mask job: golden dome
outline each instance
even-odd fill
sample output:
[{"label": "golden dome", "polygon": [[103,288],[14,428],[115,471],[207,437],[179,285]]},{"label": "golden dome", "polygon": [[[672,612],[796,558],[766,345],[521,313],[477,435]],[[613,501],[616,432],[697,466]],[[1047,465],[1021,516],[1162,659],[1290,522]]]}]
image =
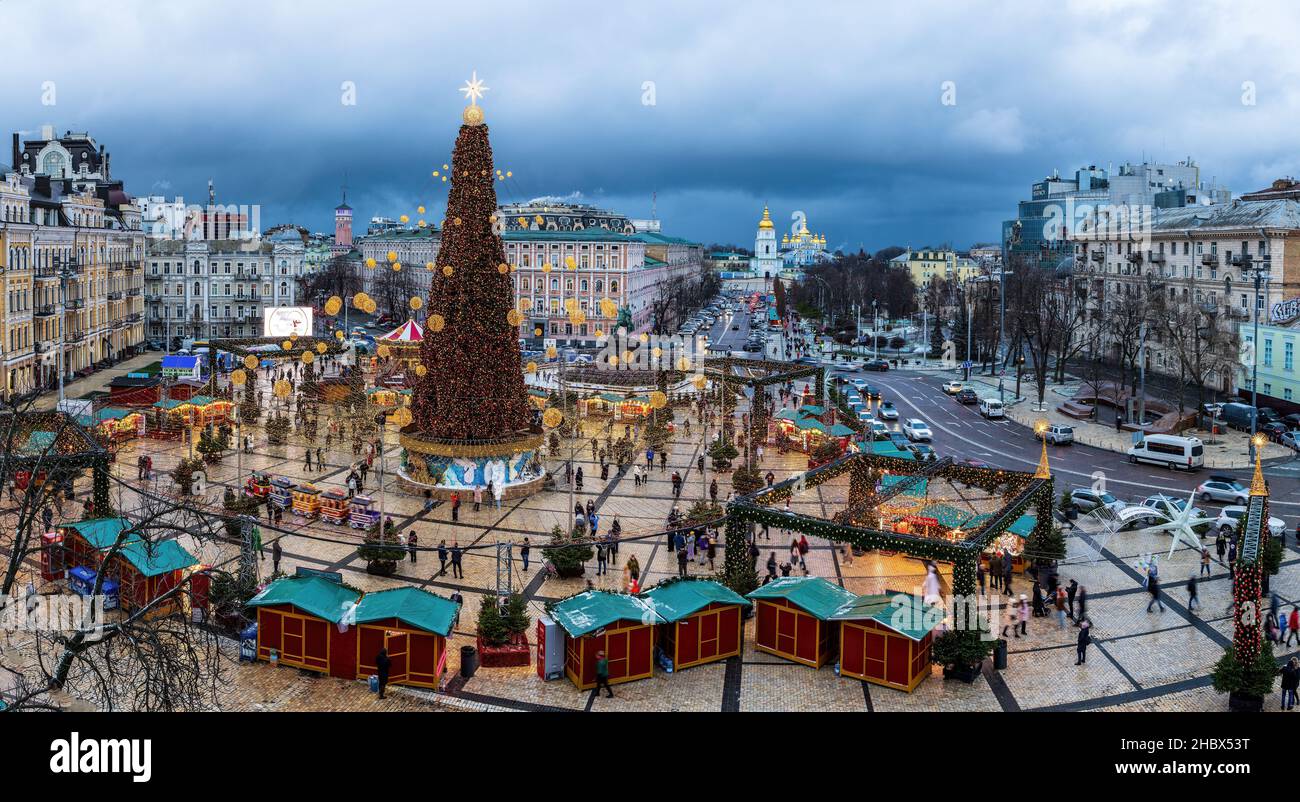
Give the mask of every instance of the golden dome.
[{"label": "golden dome", "polygon": [[765,205],[763,216],[759,224],[759,229],[774,229],[774,225],[770,217],[770,213],[768,207]]},{"label": "golden dome", "polygon": [[788,234],[782,236],[782,243],[784,244],[789,242],[789,238]]}]

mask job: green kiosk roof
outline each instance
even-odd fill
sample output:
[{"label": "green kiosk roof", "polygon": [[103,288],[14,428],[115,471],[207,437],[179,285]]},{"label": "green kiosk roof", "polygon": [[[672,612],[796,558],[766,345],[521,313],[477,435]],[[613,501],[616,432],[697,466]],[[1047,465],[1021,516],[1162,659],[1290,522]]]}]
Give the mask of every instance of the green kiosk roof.
[{"label": "green kiosk roof", "polygon": [[783,598],[821,620],[828,620],[839,608],[855,599],[855,595],[843,588],[820,577],[782,577],[761,586],[746,596],[751,599],[770,599]]},{"label": "green kiosk roof", "polygon": [[146,577],[152,577],[191,567],[199,561],[174,540],[166,540],[151,545],[139,540],[135,540],[124,545],[119,552],[136,570]]},{"label": "green kiosk roof", "polygon": [[361,593],[320,576],[282,578],[271,583],[246,604],[250,606],[268,606],[280,604],[289,604],[333,623],[338,623],[343,616],[360,598]]},{"label": "green kiosk roof", "polygon": [[710,580],[699,580],[683,579],[662,583],[641,594],[641,600],[667,622],[672,623],[687,617],[713,603],[729,604],[750,606],[751,602],[722,585]]},{"label": "green kiosk roof", "polygon": [[663,623],[663,619],[649,605],[634,596],[598,591],[586,591],[554,604],[550,609],[551,614],[571,637],[581,637],[623,619],[649,624]]},{"label": "green kiosk roof", "polygon": [[100,550],[110,547],[115,544],[120,534],[132,525],[127,519],[119,517],[90,519],[63,525],[64,528],[74,530],[94,548]]},{"label": "green kiosk roof", "polygon": [[917,609],[914,603],[914,597],[906,594],[873,594],[859,596],[844,604],[830,616],[830,620],[849,621],[871,620],[915,641],[920,641],[938,624],[942,617],[941,611],[932,623],[927,619],[927,610]]},{"label": "green kiosk roof", "polygon": [[461,605],[422,589],[411,587],[402,587],[388,590],[366,593],[357,606],[355,619],[358,624],[394,618],[416,628],[435,633],[447,637]]}]

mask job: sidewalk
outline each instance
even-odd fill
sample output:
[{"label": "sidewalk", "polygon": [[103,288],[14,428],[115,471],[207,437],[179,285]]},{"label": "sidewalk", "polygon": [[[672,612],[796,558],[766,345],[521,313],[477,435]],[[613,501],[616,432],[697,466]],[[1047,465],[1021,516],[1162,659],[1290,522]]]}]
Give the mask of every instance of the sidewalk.
[{"label": "sidewalk", "polygon": [[[1080,385],[1081,381],[1069,381],[1062,385],[1047,384],[1045,398],[1046,411],[1037,410],[1036,385],[1022,381],[1021,387],[1022,397],[1014,397],[1015,383],[1013,375],[1004,381],[1007,418],[1031,429],[1037,421],[1045,419],[1051,424],[1063,424],[1073,426],[1076,442],[1124,455],[1132,445],[1134,432],[1126,430],[1116,432],[1112,416],[1108,422],[1096,423],[1077,419],[1057,411],[1057,406],[1070,398],[1070,394]],[[1190,430],[1187,435],[1201,438],[1205,446],[1205,467],[1209,469],[1248,469],[1252,467],[1248,452],[1248,433],[1232,430],[1215,436],[1202,430]],[[998,397],[998,377],[973,374],[967,383],[983,397]],[[1261,451],[1264,462],[1293,460],[1297,454],[1279,443],[1267,442]],[[957,380],[962,380],[963,370],[948,369],[936,364],[912,369],[916,371],[948,376]],[[1101,412],[1105,421],[1108,410]]]}]

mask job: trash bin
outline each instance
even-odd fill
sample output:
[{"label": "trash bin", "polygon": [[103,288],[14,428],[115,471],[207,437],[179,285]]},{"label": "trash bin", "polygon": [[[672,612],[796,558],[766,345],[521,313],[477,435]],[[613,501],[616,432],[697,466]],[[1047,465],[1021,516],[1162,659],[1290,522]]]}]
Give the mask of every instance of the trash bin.
[{"label": "trash bin", "polygon": [[475,647],[468,645],[461,648],[461,656],[460,675],[467,679],[472,677],[476,671],[478,666],[478,655]]},{"label": "trash bin", "polygon": [[1006,640],[1000,638],[995,642],[994,651],[994,668],[998,670],[1004,670],[1007,668],[1008,656],[1008,644]]}]

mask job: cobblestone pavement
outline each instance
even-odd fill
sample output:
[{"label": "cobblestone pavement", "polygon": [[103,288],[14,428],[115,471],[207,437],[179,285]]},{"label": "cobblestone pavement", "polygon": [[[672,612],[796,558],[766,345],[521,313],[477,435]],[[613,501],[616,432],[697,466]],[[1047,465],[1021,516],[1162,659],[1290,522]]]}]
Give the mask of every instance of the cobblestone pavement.
[{"label": "cobblestone pavement", "polygon": [[[540,546],[551,526],[568,521],[572,508],[567,487],[477,510],[467,502],[454,522],[445,503],[425,513],[422,501],[398,490],[391,474],[385,479],[384,506],[403,532],[416,531],[424,549],[445,541],[467,547],[463,579],[441,570],[435,552],[421,550],[417,562],[404,561],[395,577],[372,577],[355,554],[356,532],[286,515],[281,532],[263,527],[265,545],[279,537],[284,552],[281,570],[291,574],[298,566],[341,572],[347,582],[367,591],[407,583],[446,595],[460,589],[467,602],[449,644],[449,670],[441,691],[397,690],[382,704],[359,683],[309,676],[291,668],[238,664],[223,708],[235,710],[341,709],[564,710],[1015,710],[1040,709],[1225,710],[1227,702],[1209,687],[1208,672],[1231,636],[1225,566],[1215,563],[1214,576],[1200,584],[1201,609],[1189,613],[1183,583],[1198,570],[1196,554],[1184,547],[1166,562],[1167,538],[1140,532],[1115,534],[1100,553],[1073,532],[1061,575],[1088,587],[1096,638],[1085,665],[1075,667],[1074,627],[1059,629],[1054,618],[1032,618],[1026,637],[1010,640],[1010,667],[978,677],[973,684],[943,679],[938,669],[911,694],[838,677],[831,666],[815,670],[755,651],[752,620],[746,624],[744,654],[726,663],[697,667],[615,687],[614,700],[579,691],[566,679],[543,682],[533,668],[481,669],[468,681],[458,676],[460,647],[473,643],[473,623],[483,594],[493,592],[497,579],[496,544],[530,538],[535,547],[526,570],[515,548],[510,584],[528,596],[535,616],[549,603],[586,587],[622,589],[622,565],[634,554],[642,566],[644,587],[677,573],[676,563],[658,532],[675,502],[685,506],[705,492],[695,461],[700,451],[699,426],[693,423],[694,437],[676,436],[665,471],[656,467],[642,487],[613,470],[604,482],[588,447],[576,451],[586,482],[576,501],[595,500],[604,532],[617,515],[627,538],[610,573],[596,576],[594,563],[580,579],[546,579],[540,569]],[[209,500],[215,504],[224,488],[255,468],[324,487],[342,487],[352,452],[327,451],[324,471],[304,471],[301,445],[270,447],[261,436],[251,454],[229,455],[209,472]],[[916,560],[870,554],[851,560],[835,545],[813,538],[808,570],[857,592],[912,589],[925,570]],[[135,456],[152,453],[157,474],[165,474],[189,449],[185,442],[129,441],[117,456],[115,468],[127,486],[170,492],[169,479],[135,480]],[[1147,597],[1133,564],[1149,553],[1159,553],[1167,595],[1165,611],[1146,612]],[[845,476],[796,496],[794,510],[829,516],[843,500]],[[1274,585],[1286,610],[1300,598],[1300,558],[1290,549]],[[782,479],[806,466],[805,457],[768,450],[762,468]],[[232,544],[189,544],[204,563],[215,564],[235,558]],[[790,541],[775,529],[759,546],[786,560]],[[669,477],[676,469],[687,483],[679,502],[673,498]],[[122,508],[130,509],[130,490],[118,487]],[[691,575],[710,574],[709,565],[690,564]],[[718,477],[722,497],[730,490],[730,476]],[[365,492],[379,495],[373,470]],[[264,575],[271,571],[269,556],[260,563]],[[1029,587],[1019,578],[1017,593]]]}]

